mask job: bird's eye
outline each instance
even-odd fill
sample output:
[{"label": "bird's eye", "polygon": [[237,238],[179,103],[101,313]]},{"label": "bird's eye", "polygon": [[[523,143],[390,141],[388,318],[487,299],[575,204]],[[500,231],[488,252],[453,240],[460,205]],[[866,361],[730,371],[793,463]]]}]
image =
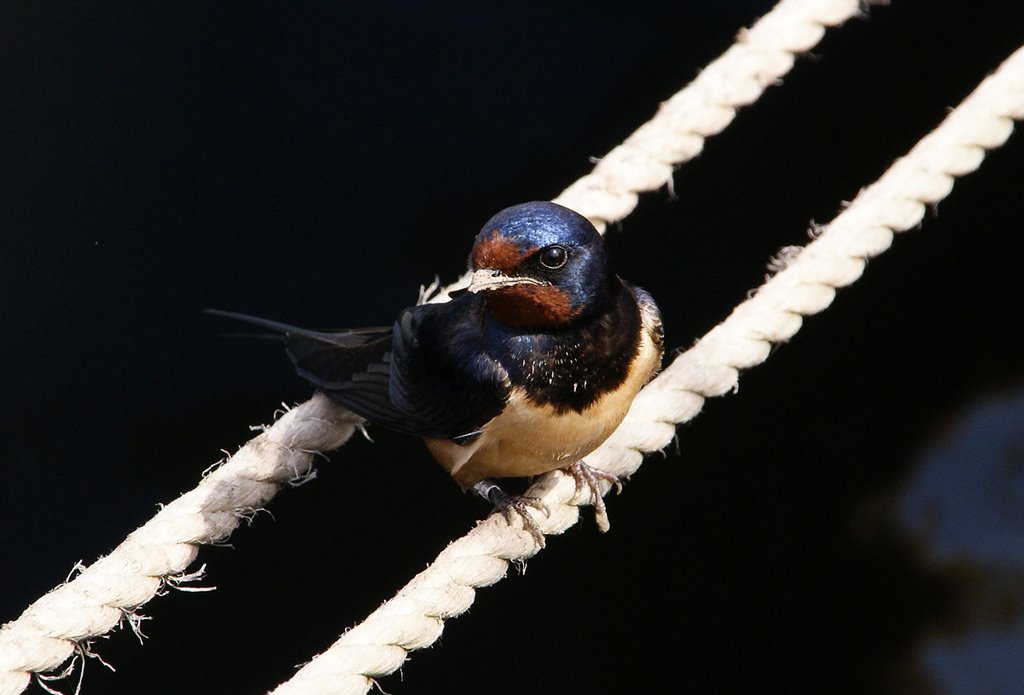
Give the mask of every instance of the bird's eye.
[{"label": "bird's eye", "polygon": [[563,247],[558,245],[554,245],[545,248],[540,252],[539,257],[540,262],[545,268],[552,269],[558,269],[565,265],[567,258],[567,250]]}]

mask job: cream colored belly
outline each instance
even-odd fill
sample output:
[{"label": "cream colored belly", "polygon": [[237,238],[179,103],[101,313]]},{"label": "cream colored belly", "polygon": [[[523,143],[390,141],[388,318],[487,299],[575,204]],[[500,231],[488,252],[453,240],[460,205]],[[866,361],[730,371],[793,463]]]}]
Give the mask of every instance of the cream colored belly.
[{"label": "cream colored belly", "polygon": [[644,332],[640,350],[622,387],[605,394],[590,407],[579,413],[570,410],[560,414],[550,405],[534,405],[527,400],[521,389],[513,390],[508,403],[500,415],[485,425],[479,438],[471,444],[461,446],[447,440],[425,439],[428,449],[464,489],[485,478],[532,476],[568,466],[578,461],[602,444],[622,421],[636,394],[656,372],[661,363],[661,347]]}]

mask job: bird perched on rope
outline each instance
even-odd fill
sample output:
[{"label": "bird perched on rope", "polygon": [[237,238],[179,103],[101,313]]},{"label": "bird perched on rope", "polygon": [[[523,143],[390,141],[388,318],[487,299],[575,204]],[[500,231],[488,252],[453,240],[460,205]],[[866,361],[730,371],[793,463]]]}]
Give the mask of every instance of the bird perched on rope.
[{"label": "bird perched on rope", "polygon": [[468,286],[450,293],[450,302],[418,305],[402,311],[392,327],[328,332],[312,331],[246,315],[215,311],[211,313],[245,320],[282,333],[287,352],[299,374],[333,400],[372,423],[423,438],[428,449],[464,490],[471,489],[507,515],[518,512],[526,528],[543,544],[543,538],[525,507],[542,507],[536,500],[506,494],[492,478],[532,476],[565,468],[580,487],[590,487],[599,519],[606,515],[598,480],[602,479],[621,487],[616,477],[589,467],[581,460],[606,440],[623,419],[638,390],[659,370],[664,346],[659,312],[650,295],[613,274],[604,241],[587,218],[551,202],[529,202],[505,209],[488,220],[474,241]]}]

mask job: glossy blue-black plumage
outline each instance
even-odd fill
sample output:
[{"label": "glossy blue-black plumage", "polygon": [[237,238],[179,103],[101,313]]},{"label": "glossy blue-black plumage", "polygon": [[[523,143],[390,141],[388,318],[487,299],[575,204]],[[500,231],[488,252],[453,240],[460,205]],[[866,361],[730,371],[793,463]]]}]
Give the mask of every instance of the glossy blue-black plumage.
[{"label": "glossy blue-black plumage", "polygon": [[530,249],[538,250],[555,245],[565,246],[570,253],[566,266],[556,272],[549,271],[535,259],[526,258],[522,271],[551,282],[566,293],[573,307],[579,310],[581,314],[590,314],[603,310],[609,301],[609,285],[614,281],[604,240],[585,217],[565,207],[545,201],[533,201],[509,207],[499,212],[484,224],[474,243],[475,249],[497,229],[502,238],[516,244],[524,253]]},{"label": "glossy blue-black plumage", "polygon": [[528,399],[539,405],[548,405],[560,412],[571,410],[581,412],[594,403],[599,397],[620,385],[626,377],[640,341],[641,318],[633,292],[621,284],[608,290],[607,304],[582,315],[568,327],[559,330],[525,331],[510,328],[492,320],[485,320],[485,334],[488,348],[506,370],[512,383],[521,385]]},{"label": "glossy blue-black plumage", "polygon": [[[475,270],[498,273],[507,285],[466,293],[446,303],[421,305],[403,310],[391,329],[320,333],[257,319],[257,323],[284,333],[287,351],[300,375],[337,402],[374,423],[409,434],[467,445],[473,442],[487,423],[501,414],[516,388],[535,406],[552,406],[556,412],[581,412],[624,382],[639,348],[643,328],[638,300],[649,301],[646,293],[627,286],[611,272],[604,241],[585,217],[553,203],[530,202],[503,210],[489,220],[477,236],[472,258]],[[543,251],[556,246],[564,250],[565,263],[554,269],[544,263]],[[518,303],[516,313],[507,309],[510,295]],[[538,309],[535,313],[521,311],[523,302]]]},{"label": "glossy blue-black plumage", "polygon": [[445,304],[429,304],[404,309],[390,330],[382,331],[363,346],[355,347],[336,341],[333,335],[348,336],[346,332],[326,334],[289,326],[284,329],[286,349],[301,376],[333,399],[374,423],[415,436],[451,439],[467,438],[500,412],[508,391],[505,376],[500,367],[490,356],[480,327],[482,320],[482,299],[475,295],[467,295]]}]

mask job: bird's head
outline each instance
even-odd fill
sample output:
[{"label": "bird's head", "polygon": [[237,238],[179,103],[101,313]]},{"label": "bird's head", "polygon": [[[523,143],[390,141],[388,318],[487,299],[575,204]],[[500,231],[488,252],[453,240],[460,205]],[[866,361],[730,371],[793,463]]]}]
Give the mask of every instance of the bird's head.
[{"label": "bird's head", "polygon": [[558,328],[602,309],[607,303],[614,277],[611,273],[604,241],[586,218],[567,208],[550,202],[529,202],[504,209],[489,220],[476,237],[471,257],[472,273],[467,291],[482,294],[492,315],[500,322],[513,327],[534,328]]}]

